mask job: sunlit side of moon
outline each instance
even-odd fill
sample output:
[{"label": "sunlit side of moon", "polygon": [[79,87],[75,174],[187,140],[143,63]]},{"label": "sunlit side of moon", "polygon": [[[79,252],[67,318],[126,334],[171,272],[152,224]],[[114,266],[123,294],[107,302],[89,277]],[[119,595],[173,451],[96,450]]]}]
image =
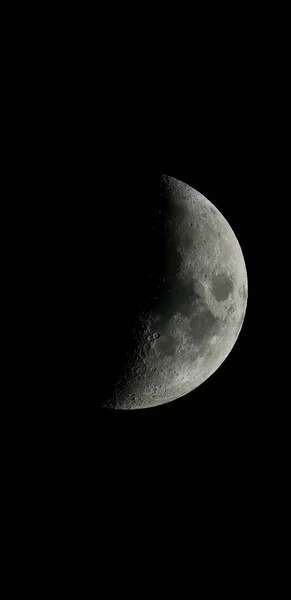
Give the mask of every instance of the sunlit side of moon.
[{"label": "sunlit side of moon", "polygon": [[163,202],[164,236],[166,251],[168,257],[163,278],[160,283],[159,294],[151,308],[140,316],[140,327],[135,350],[126,369],[116,384],[114,392],[106,405],[111,408],[126,409],[148,408],[169,402],[187,394],[199,386],[216,371],[228,355],[237,339],[243,323],[246,309],[248,292],[246,266],[240,245],[228,222],[211,202],[190,186],[169,176],[163,176],[161,180],[161,197]]}]

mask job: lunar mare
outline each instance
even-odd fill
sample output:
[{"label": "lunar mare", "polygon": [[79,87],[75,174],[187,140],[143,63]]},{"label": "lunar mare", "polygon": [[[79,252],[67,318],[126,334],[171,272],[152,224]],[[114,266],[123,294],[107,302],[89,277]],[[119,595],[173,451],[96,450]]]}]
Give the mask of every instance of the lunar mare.
[{"label": "lunar mare", "polygon": [[225,218],[209,200],[188,185],[164,174],[160,187],[161,209],[153,226],[153,236],[156,228],[163,239],[165,262],[163,276],[149,272],[145,285],[150,286],[152,279],[156,276],[155,286],[156,294],[152,303],[144,307],[139,316],[136,331],[136,343],[127,363],[116,384],[110,398],[106,403],[106,407],[127,410],[153,407],[172,401],[189,393],[200,385],[217,370],[230,352],[240,332],[246,311],[248,288],[245,262],[238,240]]}]

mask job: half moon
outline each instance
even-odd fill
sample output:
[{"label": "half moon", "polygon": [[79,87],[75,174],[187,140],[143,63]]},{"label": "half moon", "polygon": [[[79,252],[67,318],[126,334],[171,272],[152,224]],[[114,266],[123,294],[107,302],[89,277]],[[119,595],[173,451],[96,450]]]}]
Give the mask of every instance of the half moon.
[{"label": "half moon", "polygon": [[248,287],[245,262],[239,242],[225,218],[209,200],[188,185],[172,177],[164,175],[160,178],[159,206],[151,234],[163,242],[163,265],[161,269],[149,268],[144,281],[145,293],[152,285],[155,295],[142,306],[136,324],[135,343],[108,401],[103,403],[106,407],[125,410],[147,408],[167,403],[187,394],[199,386],[217,370],[231,351],[240,332],[246,311]]}]

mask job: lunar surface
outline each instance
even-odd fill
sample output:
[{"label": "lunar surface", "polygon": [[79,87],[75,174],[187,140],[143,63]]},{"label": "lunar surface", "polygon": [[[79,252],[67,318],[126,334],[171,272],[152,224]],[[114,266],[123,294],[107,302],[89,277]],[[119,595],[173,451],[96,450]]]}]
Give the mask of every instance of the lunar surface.
[{"label": "lunar surface", "polygon": [[245,315],[247,300],[247,277],[244,259],[238,240],[227,221],[212,203],[197,191],[186,184],[164,174],[159,181],[159,200],[151,228],[149,242],[156,250],[141,279],[137,273],[138,300],[139,304],[132,326],[134,343],[126,354],[126,359],[113,385],[109,397],[102,403],[105,407],[124,410],[148,408],[167,403],[187,394],[199,386],[217,370],[230,352],[240,332]]}]

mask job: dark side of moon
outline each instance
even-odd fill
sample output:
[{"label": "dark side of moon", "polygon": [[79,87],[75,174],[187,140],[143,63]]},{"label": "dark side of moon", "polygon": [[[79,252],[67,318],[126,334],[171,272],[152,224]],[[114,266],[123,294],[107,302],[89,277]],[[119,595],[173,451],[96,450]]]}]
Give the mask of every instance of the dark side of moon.
[{"label": "dark side of moon", "polygon": [[[149,408],[169,402],[187,394],[200,385],[215,372],[230,352],[239,334],[245,315],[247,300],[247,277],[245,263],[239,243],[228,223],[218,210],[201,194],[184,183],[165,175],[160,178],[155,210],[147,225],[151,235],[144,237],[154,250],[139,257],[140,267],[135,274],[135,285],[130,287],[131,291],[128,301],[133,316],[128,325],[130,331],[124,328],[123,333],[131,340],[125,342],[122,356],[108,395],[102,402],[103,407],[123,410]],[[123,348],[119,341],[118,347]]]}]

